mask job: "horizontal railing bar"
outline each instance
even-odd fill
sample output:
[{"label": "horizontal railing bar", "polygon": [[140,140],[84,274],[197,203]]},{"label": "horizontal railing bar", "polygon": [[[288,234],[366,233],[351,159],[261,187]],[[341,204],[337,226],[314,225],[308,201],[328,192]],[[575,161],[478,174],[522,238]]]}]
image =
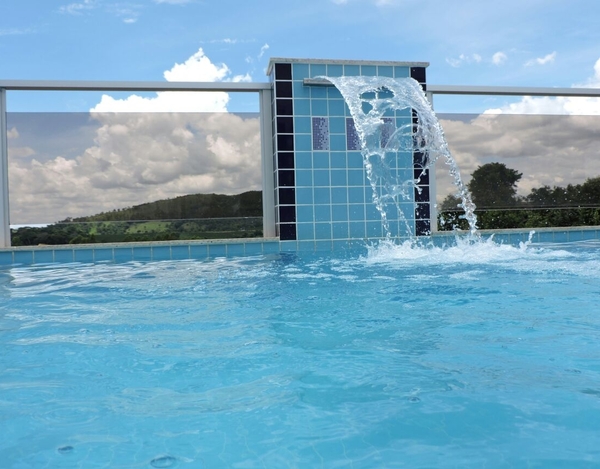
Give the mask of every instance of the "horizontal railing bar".
[{"label": "horizontal railing bar", "polygon": [[[426,84],[427,91],[435,95],[498,95],[521,96],[549,96],[588,97],[600,97],[600,88],[564,88],[542,87],[516,87],[494,86],[451,85],[438,85]],[[331,82],[323,78],[304,78],[304,85],[311,86],[333,86]]]},{"label": "horizontal railing bar", "polygon": [[148,82],[142,81],[138,82],[130,81],[74,81],[52,80],[0,80],[0,89],[12,90],[43,91],[124,91],[131,92],[136,91],[140,92],[185,91],[257,92],[263,90],[271,89],[271,84],[266,82]]}]

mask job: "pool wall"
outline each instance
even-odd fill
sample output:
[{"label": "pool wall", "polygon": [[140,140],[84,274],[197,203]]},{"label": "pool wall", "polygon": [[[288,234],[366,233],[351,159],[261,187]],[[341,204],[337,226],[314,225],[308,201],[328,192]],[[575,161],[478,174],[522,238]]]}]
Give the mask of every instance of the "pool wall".
[{"label": "pool wall", "polygon": [[[368,239],[348,240],[332,240],[327,243],[307,243],[296,240],[281,241],[275,238],[258,238],[200,241],[143,242],[137,243],[71,245],[0,248],[0,266],[29,265],[36,264],[80,262],[85,263],[176,260],[217,258],[277,254],[285,252],[326,252],[347,253],[352,255],[366,254],[368,245],[374,242]],[[513,245],[528,241],[531,231],[535,231],[531,237],[532,243],[563,243],[596,240],[600,240],[600,227],[578,227],[574,228],[523,230],[492,230],[482,231],[481,235],[485,238],[492,236],[496,242]],[[420,241],[440,246],[453,244],[457,235],[451,232],[438,232],[429,237],[422,237]]]},{"label": "pool wall", "polygon": [[[300,249],[320,249],[320,244],[326,249],[333,242],[368,238],[374,240],[384,237],[381,215],[373,202],[373,190],[365,172],[359,141],[349,109],[339,91],[333,86],[308,85],[304,80],[327,76],[377,76],[401,78],[412,77],[425,86],[425,71],[428,63],[418,62],[346,61],[336,60],[271,58],[267,73],[274,89],[272,110],[273,122],[273,167],[276,235],[283,241],[297,241]],[[429,176],[424,174],[419,189],[414,189],[413,199],[402,204],[402,209],[411,231],[401,222],[395,206],[387,212],[392,236],[423,235],[431,232]],[[420,176],[423,155],[417,152],[399,151],[390,163],[390,169],[404,181]],[[393,129],[415,120],[409,108],[401,111],[389,111],[384,117],[391,136]]]}]

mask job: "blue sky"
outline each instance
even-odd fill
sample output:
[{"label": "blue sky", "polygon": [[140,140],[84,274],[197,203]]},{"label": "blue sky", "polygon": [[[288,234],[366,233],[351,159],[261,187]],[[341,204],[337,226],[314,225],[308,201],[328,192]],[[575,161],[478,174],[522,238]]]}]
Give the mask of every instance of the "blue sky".
[{"label": "blue sky", "polygon": [[[6,0],[0,15],[0,80],[215,81],[268,81],[265,72],[270,57],[379,60],[428,62],[427,83],[441,85],[600,87],[600,2],[591,0],[287,0],[124,0]],[[12,223],[50,222],[190,193],[237,193],[261,188],[259,127],[256,116],[241,116],[220,111],[250,112],[259,110],[255,94],[229,96],[224,93],[168,93],[143,95],[90,93],[8,92],[9,180]],[[480,164],[498,160],[524,173],[518,190],[524,194],[537,186],[583,182],[588,176],[600,174],[600,161],[596,161],[599,100],[566,98],[434,97],[436,112],[475,112],[470,117],[441,118],[452,151],[466,179]],[[445,168],[438,179],[438,187],[450,188]],[[195,115],[179,111],[214,111],[219,114]],[[57,111],[33,117],[17,113]],[[503,114],[537,114],[503,118]],[[177,111],[174,115],[146,111]],[[558,119],[542,115],[567,114]],[[141,111],[136,114],[111,111]]]},{"label": "blue sky", "polygon": [[[0,79],[129,80],[164,80],[164,72],[184,63],[201,49],[213,65],[227,65],[229,77],[242,76],[253,81],[266,81],[265,70],[270,57],[286,57],[415,61],[429,61],[428,82],[434,84],[512,85],[569,87],[584,84],[594,78],[594,64],[600,57],[600,29],[596,26],[600,13],[600,2],[577,0],[505,0],[498,2],[482,0],[142,0],[135,1],[91,0],[67,1],[43,0],[7,0],[0,17]],[[9,110],[56,110],[85,111],[94,106],[99,97],[89,93],[59,98],[27,93],[13,93],[9,101]],[[450,110],[443,100],[437,104],[443,112]],[[239,110],[251,110],[245,102]],[[503,104],[495,100],[490,106]]]}]

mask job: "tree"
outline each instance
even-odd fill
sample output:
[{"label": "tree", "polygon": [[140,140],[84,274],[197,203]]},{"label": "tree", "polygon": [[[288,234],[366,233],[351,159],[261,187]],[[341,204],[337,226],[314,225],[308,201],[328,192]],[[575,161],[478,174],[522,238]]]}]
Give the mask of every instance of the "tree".
[{"label": "tree", "polygon": [[515,170],[507,167],[502,163],[489,163],[478,167],[472,174],[472,180],[467,184],[470,191],[474,202],[478,209],[489,208],[498,208],[511,207],[517,204],[516,189],[516,185],[523,175]]}]

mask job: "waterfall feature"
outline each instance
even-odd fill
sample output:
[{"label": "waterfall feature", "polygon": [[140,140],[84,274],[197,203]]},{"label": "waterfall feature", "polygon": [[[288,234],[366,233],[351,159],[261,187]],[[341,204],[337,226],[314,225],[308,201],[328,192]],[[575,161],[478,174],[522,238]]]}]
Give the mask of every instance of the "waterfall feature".
[{"label": "waterfall feature", "polygon": [[[391,232],[385,206],[396,207],[401,222],[405,227],[407,235],[413,232],[400,204],[414,201],[414,190],[420,191],[419,182],[427,172],[433,177],[434,165],[438,159],[443,158],[454,181],[472,236],[477,236],[475,208],[467,188],[462,181],[458,167],[450,152],[441,127],[426,96],[418,82],[411,78],[399,78],[354,76],[320,77],[334,84],[344,97],[353,118],[356,131],[360,141],[365,169],[373,191],[372,195],[373,201],[381,215],[387,240],[391,238]],[[407,179],[401,177],[399,171],[394,172],[388,163],[395,158],[398,152],[408,152],[420,155],[420,175],[416,171]],[[406,111],[406,123],[396,127],[395,119],[396,111]],[[437,223],[437,219],[430,222]]]}]

